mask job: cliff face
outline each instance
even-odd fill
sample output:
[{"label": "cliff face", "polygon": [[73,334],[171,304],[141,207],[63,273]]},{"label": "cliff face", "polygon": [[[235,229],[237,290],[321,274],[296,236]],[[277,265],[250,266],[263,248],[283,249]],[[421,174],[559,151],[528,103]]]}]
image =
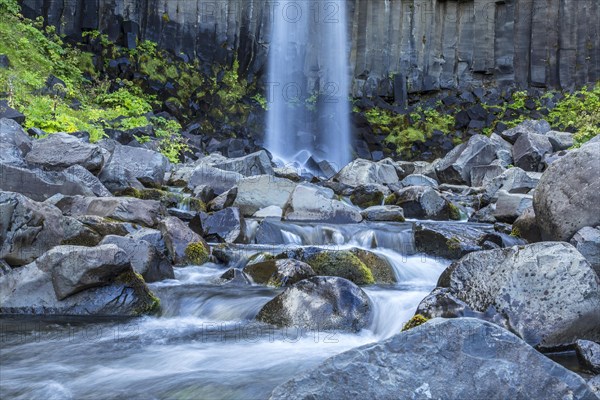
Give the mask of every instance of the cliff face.
[{"label": "cliff face", "polygon": [[[354,95],[392,95],[397,84],[406,76],[409,92],[463,88],[485,85],[508,85],[562,88],[578,86],[600,80],[600,2],[596,0],[347,0],[351,41],[350,63]],[[160,46],[208,62],[230,62],[236,54],[249,79],[264,79],[274,12],[283,12],[289,1],[255,0],[22,0],[23,12],[29,18],[42,15],[62,32],[73,38],[79,38],[82,31],[97,29],[124,43],[137,37],[158,42]],[[336,8],[326,3],[314,8],[314,4],[308,12],[314,18],[335,20]]]}]

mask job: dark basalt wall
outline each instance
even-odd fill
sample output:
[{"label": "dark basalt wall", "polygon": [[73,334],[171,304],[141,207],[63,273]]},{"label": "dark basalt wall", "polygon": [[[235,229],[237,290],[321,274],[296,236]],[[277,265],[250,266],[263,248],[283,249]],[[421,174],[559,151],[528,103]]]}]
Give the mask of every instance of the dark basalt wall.
[{"label": "dark basalt wall", "polygon": [[[409,92],[464,88],[486,85],[505,85],[562,88],[567,89],[600,80],[600,0],[348,0],[348,28],[351,35],[350,65],[354,79],[353,90],[355,95],[393,95],[394,75],[399,74],[407,77]],[[157,42],[164,48],[209,62],[230,62],[235,54],[249,79],[264,78],[274,11],[284,13],[287,0],[124,0],[22,0],[23,12],[28,17],[43,16],[63,33],[74,38],[80,37],[82,31],[97,29],[124,43],[136,36]],[[308,11],[317,18],[335,19],[335,7],[322,3],[321,9]]]}]

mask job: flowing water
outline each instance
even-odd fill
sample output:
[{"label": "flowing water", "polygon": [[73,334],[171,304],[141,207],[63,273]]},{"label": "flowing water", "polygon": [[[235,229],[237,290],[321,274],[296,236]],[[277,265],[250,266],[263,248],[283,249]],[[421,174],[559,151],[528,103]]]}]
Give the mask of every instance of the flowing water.
[{"label": "flowing water", "polygon": [[[416,254],[409,255],[397,249],[410,248],[411,235],[402,235],[406,230],[405,224],[390,225],[388,234],[362,224],[339,226],[281,224],[287,233],[279,244],[239,246],[241,258],[245,259],[267,248],[273,252],[299,246],[318,245],[330,248],[361,247],[366,248],[386,258],[394,268],[398,283],[394,285],[364,287],[373,304],[373,318],[369,326],[357,333],[277,329],[255,322],[254,317],[263,305],[281,290],[255,285],[239,286],[221,281],[218,277],[228,268],[222,265],[210,264],[175,269],[177,278],[149,285],[161,300],[161,315],[129,320],[110,320],[63,318],[3,318],[0,357],[0,397],[22,399],[114,399],[119,398],[138,399],[250,399],[267,398],[273,388],[299,373],[317,365],[328,357],[361,345],[381,340],[399,332],[420,301],[434,287],[439,275],[450,262],[435,260]],[[372,240],[360,240],[361,234],[379,236],[388,246],[372,247]],[[398,242],[382,239],[387,236],[401,236]]]},{"label": "flowing water", "polygon": [[345,0],[297,0],[293,1],[274,2],[271,10],[272,34],[269,52],[269,64],[267,88],[268,111],[265,147],[269,149],[277,162],[309,169],[305,163],[311,156],[317,160],[327,159],[333,168],[338,170],[350,161],[349,90],[347,13]]}]

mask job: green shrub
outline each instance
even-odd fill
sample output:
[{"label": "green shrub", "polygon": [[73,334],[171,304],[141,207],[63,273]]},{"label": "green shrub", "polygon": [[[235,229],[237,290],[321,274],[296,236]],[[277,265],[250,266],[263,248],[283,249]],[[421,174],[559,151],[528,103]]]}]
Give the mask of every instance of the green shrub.
[{"label": "green shrub", "polygon": [[429,319],[420,314],[416,314],[404,325],[402,331],[406,331],[410,329],[414,328],[427,322],[428,320]]},{"label": "green shrub", "polygon": [[590,91],[586,86],[572,94],[566,94],[564,98],[558,102],[555,108],[550,111],[549,116],[549,121],[555,129],[563,130],[567,129],[574,130],[575,148],[596,136],[600,133],[600,82]]}]

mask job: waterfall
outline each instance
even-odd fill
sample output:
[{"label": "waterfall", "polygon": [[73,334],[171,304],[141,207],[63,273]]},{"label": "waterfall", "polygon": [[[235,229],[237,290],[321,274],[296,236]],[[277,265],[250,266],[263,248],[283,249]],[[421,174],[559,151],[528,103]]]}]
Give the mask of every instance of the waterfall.
[{"label": "waterfall", "polygon": [[350,161],[349,87],[348,44],[346,5],[344,0],[299,0],[274,3],[270,11],[273,30],[269,53],[269,67],[267,87],[268,113],[265,146],[273,155],[276,162],[304,168],[311,155],[315,161],[327,160],[335,170],[339,170]]}]

